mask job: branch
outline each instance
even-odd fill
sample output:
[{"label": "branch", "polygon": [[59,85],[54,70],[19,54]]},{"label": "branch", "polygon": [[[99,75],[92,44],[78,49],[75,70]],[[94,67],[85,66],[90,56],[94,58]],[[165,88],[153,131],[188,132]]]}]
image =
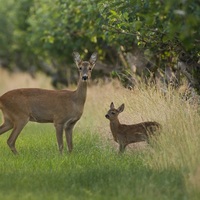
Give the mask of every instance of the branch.
[{"label": "branch", "polygon": [[[137,36],[137,34],[135,33],[129,33],[122,30],[120,30],[115,27],[109,25],[108,24],[106,28],[106,26],[102,26],[102,29],[108,31],[120,34],[130,35],[133,36]],[[110,30],[110,28],[113,29],[115,30]]]},{"label": "branch", "polygon": [[[121,34],[133,36],[135,37],[139,35],[136,33],[129,33],[122,30],[120,30],[115,27],[109,25],[108,24],[106,28],[106,26],[102,26],[102,29],[107,31],[119,34]],[[145,43],[146,43],[148,42],[143,39],[141,39],[139,40]]]}]

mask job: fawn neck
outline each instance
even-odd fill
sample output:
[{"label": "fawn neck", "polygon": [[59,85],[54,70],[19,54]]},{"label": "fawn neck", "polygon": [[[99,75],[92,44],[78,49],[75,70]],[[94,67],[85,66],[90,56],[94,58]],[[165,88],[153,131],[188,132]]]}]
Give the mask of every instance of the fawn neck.
[{"label": "fawn neck", "polygon": [[117,136],[116,135],[118,131],[118,129],[120,125],[119,119],[117,118],[114,120],[110,121],[110,126],[113,136]]}]

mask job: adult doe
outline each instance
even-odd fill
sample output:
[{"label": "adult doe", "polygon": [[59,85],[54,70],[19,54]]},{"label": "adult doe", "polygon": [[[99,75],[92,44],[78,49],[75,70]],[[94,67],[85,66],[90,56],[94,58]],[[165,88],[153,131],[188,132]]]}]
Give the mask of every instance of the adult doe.
[{"label": "adult doe", "polygon": [[93,53],[88,61],[83,61],[80,56],[78,52],[74,52],[73,55],[74,60],[79,71],[80,76],[77,88],[75,91],[65,90],[50,90],[34,88],[24,88],[12,90],[6,93],[0,97],[0,109],[2,110],[4,121],[0,128],[0,134],[4,133],[11,129],[12,131],[10,136],[7,141],[8,145],[14,154],[17,154],[17,151],[15,147],[15,143],[18,136],[26,124],[30,121],[41,123],[53,123],[55,127],[58,147],[61,154],[63,150],[63,130],[65,130],[66,139],[67,141],[68,151],[71,152],[73,148],[72,139],[72,134],[73,128],[76,123],[81,117],[83,112],[84,106],[86,100],[87,84],[87,80],[90,78],[92,70],[95,65],[97,58],[97,53]]},{"label": "adult doe", "polygon": [[113,101],[110,105],[110,108],[105,117],[110,120],[110,128],[114,139],[118,144],[119,142],[119,152],[124,152],[125,149],[128,144],[144,141],[149,142],[149,137],[161,128],[161,126],[159,123],[155,122],[147,121],[149,122],[144,122],[136,124],[129,125],[123,124],[120,123],[118,117],[119,113],[123,112],[125,105],[123,104],[118,108],[116,109],[114,106]]}]

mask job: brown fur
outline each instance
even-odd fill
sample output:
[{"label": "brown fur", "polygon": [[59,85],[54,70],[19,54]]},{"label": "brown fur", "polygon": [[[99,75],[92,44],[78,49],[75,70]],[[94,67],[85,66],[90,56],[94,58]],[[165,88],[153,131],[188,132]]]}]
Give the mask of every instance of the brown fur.
[{"label": "brown fur", "polygon": [[147,121],[149,122],[144,122],[136,124],[129,125],[123,124],[120,123],[118,117],[119,113],[123,112],[124,108],[124,104],[123,104],[117,109],[114,108],[114,104],[112,103],[111,102],[110,109],[106,115],[105,116],[106,118],[110,120],[110,126],[113,137],[116,142],[120,144],[119,150],[120,152],[124,152],[125,149],[128,144],[145,141],[149,142],[149,137],[152,135],[161,128],[161,125],[159,123],[155,122]]},{"label": "brown fur", "polygon": [[15,146],[16,139],[28,121],[32,121],[42,123],[54,123],[57,139],[59,150],[62,154],[63,146],[63,130],[65,130],[65,133],[69,152],[71,152],[73,147],[72,142],[72,134],[73,128],[77,121],[81,118],[83,111],[86,98],[87,86],[87,80],[90,78],[92,69],[95,65],[97,58],[97,54],[93,53],[89,61],[84,61],[83,62],[78,52],[73,52],[74,60],[76,64],[79,71],[80,75],[78,86],[75,91],[63,90],[49,90],[34,88],[24,88],[12,90],[6,93],[0,97],[0,108],[2,111],[4,119],[4,123],[0,127],[0,134],[4,133],[11,129],[13,129],[9,138],[7,141],[8,144],[13,153],[17,153]]}]

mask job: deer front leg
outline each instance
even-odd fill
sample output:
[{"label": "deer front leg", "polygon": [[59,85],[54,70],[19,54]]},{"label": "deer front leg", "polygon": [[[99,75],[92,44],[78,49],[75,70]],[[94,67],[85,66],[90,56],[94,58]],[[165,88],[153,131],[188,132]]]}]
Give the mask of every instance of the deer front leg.
[{"label": "deer front leg", "polygon": [[63,124],[55,124],[56,134],[58,146],[60,153],[61,154],[62,154],[63,148]]},{"label": "deer front leg", "polygon": [[75,124],[76,123],[71,123],[73,124],[68,124],[65,129],[65,133],[67,142],[68,148],[69,153],[71,153],[73,148],[72,138],[72,134],[73,128]]}]

